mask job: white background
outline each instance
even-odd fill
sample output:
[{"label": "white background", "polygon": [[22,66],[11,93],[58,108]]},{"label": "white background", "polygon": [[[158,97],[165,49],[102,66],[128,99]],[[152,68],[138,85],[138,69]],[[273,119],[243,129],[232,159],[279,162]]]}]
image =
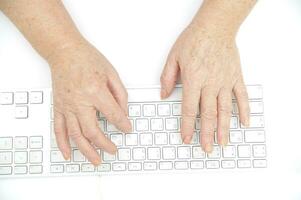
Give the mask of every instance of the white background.
[{"label": "white background", "polygon": [[[181,174],[91,177],[51,178],[0,180],[0,200],[72,199],[158,199],[274,199],[301,200],[301,157],[300,108],[301,98],[300,94],[301,76],[301,2],[297,0],[260,0],[242,27],[237,38],[245,77],[247,83],[260,83],[264,85],[264,90],[266,129],[268,140],[269,170],[263,173],[239,172],[202,172],[198,174]],[[64,1],[71,14],[82,33],[101,51],[105,54],[117,69],[126,86],[159,84],[160,73],[169,49],[177,36],[188,23],[200,5],[200,0],[127,0],[116,0],[98,1],[87,0],[83,1]],[[0,88],[50,87],[51,81],[48,67],[46,62],[41,59],[12,24],[0,12]]]}]

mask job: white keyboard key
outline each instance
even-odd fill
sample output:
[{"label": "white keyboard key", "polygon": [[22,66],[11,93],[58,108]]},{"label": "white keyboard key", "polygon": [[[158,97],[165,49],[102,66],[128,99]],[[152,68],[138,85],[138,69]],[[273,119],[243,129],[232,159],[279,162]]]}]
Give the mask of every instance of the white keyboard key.
[{"label": "white keyboard key", "polygon": [[144,170],[156,170],[157,168],[157,163],[155,162],[144,162],[143,166]]},{"label": "white keyboard key", "polygon": [[207,160],[206,163],[206,168],[209,169],[217,169],[221,166],[220,165],[218,160]]},{"label": "white keyboard key", "polygon": [[128,165],[129,172],[130,171],[138,171],[142,170],[142,164],[138,162],[130,162]]},{"label": "white keyboard key", "polygon": [[263,159],[257,159],[259,160],[255,159],[257,160],[253,160],[253,164],[254,168],[266,168],[267,166],[267,161]]},{"label": "white keyboard key", "polygon": [[181,104],[179,103],[174,103],[172,106],[172,114],[175,116],[180,116],[181,114]]},{"label": "white keyboard key", "polygon": [[14,148],[17,149],[26,149],[28,146],[28,138],[26,137],[15,137],[14,140]]},{"label": "white keyboard key", "polygon": [[[249,127],[246,128],[262,128],[264,127],[264,117],[260,115],[256,116],[258,115],[254,116],[256,115],[251,115],[250,118],[250,123]],[[242,124],[241,126],[243,128],[245,128]]]},{"label": "white keyboard key", "polygon": [[106,125],[107,129],[107,132],[118,132],[118,129],[112,124],[107,121],[107,127]]},{"label": "white keyboard key", "polygon": [[155,133],[155,144],[158,145],[166,145],[168,142],[168,138],[167,133]]},{"label": "white keyboard key", "polygon": [[194,133],[191,140],[190,144],[199,144],[199,132],[194,132]]},{"label": "white keyboard key", "polygon": [[182,141],[180,132],[173,132],[169,134],[170,144],[173,145],[178,145],[182,144]]},{"label": "white keyboard key", "polygon": [[192,157],[195,159],[205,158],[206,154],[202,149],[200,146],[196,146],[192,147]]},{"label": "white keyboard key", "polygon": [[43,92],[41,91],[34,91],[30,93],[30,98],[29,96],[30,100],[30,103],[33,104],[42,104],[43,102]]},{"label": "white keyboard key", "polygon": [[230,124],[230,129],[237,129],[238,127],[238,118],[236,116],[232,116],[234,117],[231,117]]},{"label": "white keyboard key", "polygon": [[156,106],[153,104],[146,104],[148,105],[143,105],[143,116],[148,117],[154,117],[156,114]]},{"label": "white keyboard key", "polygon": [[111,171],[111,165],[108,163],[102,163],[97,167],[97,171],[100,172],[106,172]]},{"label": "white keyboard key", "polygon": [[80,172],[80,168],[79,164],[67,164],[66,167],[66,172],[69,173],[75,173]]},{"label": "white keyboard key", "polygon": [[238,148],[238,157],[243,158],[247,158],[251,156],[251,147],[248,145],[239,145]]},{"label": "white keyboard key", "polygon": [[262,130],[246,130],[245,133],[245,142],[248,143],[261,143],[265,142],[265,132]]},{"label": "white keyboard key", "polygon": [[29,166],[29,173],[32,174],[41,174],[43,171],[43,167],[40,165],[33,165]]},{"label": "white keyboard key", "polygon": [[159,163],[159,169],[162,170],[171,170],[173,167],[172,162],[167,161],[163,161]]},{"label": "white keyboard key", "polygon": [[220,146],[213,146],[213,151],[212,152],[208,154],[208,158],[211,158],[209,159],[214,158],[220,158],[221,156],[220,150]]},{"label": "white keyboard key", "polygon": [[229,169],[235,168],[235,161],[233,160],[224,160],[221,162],[222,168]]},{"label": "white keyboard key", "polygon": [[12,152],[0,152],[0,164],[11,164],[12,162]]},{"label": "white keyboard key", "polygon": [[250,168],[251,166],[251,161],[249,160],[238,160],[237,163],[238,168]]},{"label": "white keyboard key", "polygon": [[54,163],[66,162],[70,162],[70,160],[65,160],[62,154],[59,150],[54,150],[52,151],[51,152],[50,157],[50,161]]},{"label": "white keyboard key", "polygon": [[163,129],[163,119],[159,118],[155,118],[157,119],[151,119],[151,130],[154,131],[162,131]]},{"label": "white keyboard key", "polygon": [[165,124],[166,130],[172,130],[170,131],[174,130],[178,130],[179,129],[178,126],[178,122],[177,118],[166,118],[165,120]]},{"label": "white keyboard key", "polygon": [[128,146],[137,146],[138,144],[138,134],[135,134],[129,133],[125,135],[125,145]]},{"label": "white keyboard key", "polygon": [[41,151],[30,151],[29,156],[29,162],[32,163],[42,163],[43,159],[43,152]]},{"label": "white keyboard key", "polygon": [[51,173],[63,173],[64,171],[64,165],[51,165],[50,170]]},{"label": "white keyboard key", "polygon": [[94,172],[95,170],[95,166],[92,164],[82,164],[81,167],[81,171],[84,172]]},{"label": "white keyboard key", "polygon": [[3,105],[9,105],[13,104],[13,93],[11,92],[1,92],[0,95],[0,104]]},{"label": "white keyboard key", "polygon": [[33,136],[31,137],[30,138],[29,143],[29,147],[32,149],[39,149],[43,147],[43,137],[41,136]]},{"label": "white keyboard key", "polygon": [[126,164],[124,163],[113,163],[112,166],[113,171],[125,171],[126,169]]},{"label": "white keyboard key", "polygon": [[177,150],[177,154],[179,159],[190,159],[191,157],[191,147],[189,146],[180,146],[182,147],[178,147]]},{"label": "white keyboard key", "polygon": [[146,158],[146,152],[145,148],[140,147],[138,148],[133,148],[133,156],[132,154],[133,160],[145,160]]},{"label": "white keyboard key", "polygon": [[232,145],[228,145],[228,146],[223,147],[223,157],[226,158],[235,158],[236,156],[236,147]]},{"label": "white keyboard key", "polygon": [[136,104],[134,105],[129,105],[128,108],[129,113],[128,111],[129,118],[130,117],[140,117],[141,115],[141,110],[140,105]]},{"label": "white keyboard key", "polygon": [[136,131],[147,131],[149,130],[149,126],[148,119],[136,119]]},{"label": "white keyboard key", "polygon": [[111,134],[110,137],[112,142],[117,146],[122,146],[123,144],[123,135],[121,134]]},{"label": "white keyboard key", "polygon": [[147,152],[148,156],[148,159],[151,160],[159,160],[161,157],[161,148],[157,147],[151,147],[149,148],[148,149],[148,154]]},{"label": "white keyboard key", "polygon": [[0,175],[8,175],[12,174],[12,167],[8,166],[0,166]]},{"label": "white keyboard key", "polygon": [[157,106],[158,112],[158,116],[169,116],[171,115],[170,106],[169,104],[158,104]]},{"label": "white keyboard key", "polygon": [[230,131],[230,143],[242,143],[243,141],[243,135],[241,131]]},{"label": "white keyboard key", "polygon": [[16,92],[14,98],[15,96],[15,104],[28,104],[28,92]]},{"label": "white keyboard key", "polygon": [[202,161],[191,161],[190,164],[190,168],[193,169],[203,169],[204,167],[204,162]]},{"label": "white keyboard key", "polygon": [[108,153],[104,151],[103,152],[103,157],[102,155],[103,161],[107,162],[108,161],[114,161],[116,159],[115,156],[115,155]]},{"label": "white keyboard key", "polygon": [[5,150],[12,149],[13,145],[13,141],[12,137],[0,137],[0,150]]},{"label": "white keyboard key", "polygon": [[175,159],[176,157],[176,151],[175,147],[163,147],[162,150],[162,155],[164,160],[168,160]]},{"label": "white keyboard key", "polygon": [[255,85],[251,86],[247,86],[248,98],[251,99],[262,99],[263,97],[262,87],[258,85]]},{"label": "white keyboard key", "polygon": [[15,118],[18,119],[24,119],[28,118],[28,106],[18,106],[16,107],[15,108]]},{"label": "white keyboard key", "polygon": [[263,109],[263,102],[259,102],[251,101],[250,103],[249,101],[250,113],[253,114],[262,114],[264,110]]},{"label": "white keyboard key", "polygon": [[73,161],[76,162],[84,162],[85,160],[85,156],[79,151],[81,150],[73,150]]},{"label": "white keyboard key", "polygon": [[27,174],[27,166],[15,166],[14,169],[14,174]]},{"label": "white keyboard key", "polygon": [[149,146],[153,144],[153,134],[151,133],[141,133],[140,136],[140,144],[143,146]]},{"label": "white keyboard key", "polygon": [[16,151],[14,154],[14,160],[15,164],[23,164],[27,163],[28,159],[27,151]]},{"label": "white keyboard key", "polygon": [[122,148],[118,149],[118,159],[121,161],[127,161],[131,160],[131,149],[127,148]]},{"label": "white keyboard key", "polygon": [[253,145],[253,155],[255,158],[259,158],[266,157],[266,146],[264,145]]},{"label": "white keyboard key", "polygon": [[184,170],[189,168],[188,162],[186,161],[176,161],[175,164],[175,169],[180,170]]}]

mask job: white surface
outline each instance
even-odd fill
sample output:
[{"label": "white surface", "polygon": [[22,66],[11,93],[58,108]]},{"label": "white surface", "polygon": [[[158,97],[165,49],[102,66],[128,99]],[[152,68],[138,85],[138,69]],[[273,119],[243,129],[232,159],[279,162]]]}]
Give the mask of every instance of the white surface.
[{"label": "white surface", "polygon": [[[0,200],[55,199],[100,199],[101,195],[105,199],[208,199],[238,199],[242,197],[246,199],[301,199],[301,149],[300,144],[301,139],[299,126],[301,110],[300,106],[301,98],[300,94],[301,38],[301,3],[297,0],[277,1],[269,0],[260,0],[239,33],[238,40],[246,82],[251,83],[263,83],[264,87],[266,130],[269,137],[268,152],[270,158],[269,163],[270,169],[268,173],[217,173],[213,171],[196,174],[120,176],[67,178],[54,178],[11,180],[0,180]],[[83,34],[105,54],[117,69],[126,85],[143,85],[158,84],[160,72],[169,49],[177,36],[189,21],[200,4],[200,0],[154,0],[150,1],[133,0],[123,1],[119,0],[101,1],[87,1],[65,1],[66,5]],[[44,87],[50,86],[50,77],[47,65],[35,52],[11,23],[0,13],[0,88],[15,87]]]}]

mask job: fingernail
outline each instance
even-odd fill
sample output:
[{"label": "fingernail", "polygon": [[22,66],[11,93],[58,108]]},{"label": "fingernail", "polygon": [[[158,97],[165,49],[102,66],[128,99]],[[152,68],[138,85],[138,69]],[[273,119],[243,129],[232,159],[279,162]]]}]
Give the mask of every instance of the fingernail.
[{"label": "fingernail", "polygon": [[244,125],[245,127],[249,127],[249,118],[246,118],[244,121]]},{"label": "fingernail", "polygon": [[212,150],[212,145],[209,143],[208,142],[205,146],[205,150],[207,153],[211,153],[213,149]]},{"label": "fingernail", "polygon": [[184,139],[184,143],[187,144],[189,144],[192,138],[191,136],[186,136]]},{"label": "fingernail", "polygon": [[223,147],[227,146],[228,142],[228,138],[227,137],[223,137],[222,141],[222,145]]},{"label": "fingernail", "polygon": [[161,98],[163,99],[167,97],[167,93],[166,89],[162,88],[161,89]]}]

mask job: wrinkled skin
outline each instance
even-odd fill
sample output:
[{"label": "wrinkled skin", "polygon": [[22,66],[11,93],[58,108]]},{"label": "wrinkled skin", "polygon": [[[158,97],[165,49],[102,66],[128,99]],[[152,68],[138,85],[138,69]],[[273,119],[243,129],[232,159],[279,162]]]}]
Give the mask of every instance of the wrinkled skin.
[{"label": "wrinkled skin", "polygon": [[241,122],[247,126],[249,118],[249,109],[247,92],[243,80],[238,51],[235,42],[235,36],[225,34],[214,31],[199,29],[200,26],[192,23],[187,28],[180,36],[171,50],[161,76],[161,84],[162,88],[161,93],[162,98],[168,97],[171,93],[176,83],[178,77],[180,74],[183,86],[182,120],[181,135],[185,144],[191,141],[194,130],[195,119],[199,109],[200,111],[201,126],[200,137],[201,147],[207,152],[211,152],[214,140],[214,130],[217,125],[217,140],[219,145],[224,145],[228,144],[230,120],[232,109],[232,90],[237,98]]},{"label": "wrinkled skin", "polygon": [[106,138],[102,130],[100,130],[97,120],[96,111],[100,111],[107,119],[119,129],[128,133],[131,129],[131,124],[127,117],[127,93],[116,71],[103,55],[87,42],[85,42],[65,48],[58,52],[49,59],[51,68],[53,84],[54,112],[54,127],[58,146],[67,160],[70,156],[70,149],[69,138],[74,141],[82,153],[87,157],[89,161],[96,165],[100,163],[100,157],[91,143],[100,148],[112,154],[116,152],[117,148],[110,140]]}]

